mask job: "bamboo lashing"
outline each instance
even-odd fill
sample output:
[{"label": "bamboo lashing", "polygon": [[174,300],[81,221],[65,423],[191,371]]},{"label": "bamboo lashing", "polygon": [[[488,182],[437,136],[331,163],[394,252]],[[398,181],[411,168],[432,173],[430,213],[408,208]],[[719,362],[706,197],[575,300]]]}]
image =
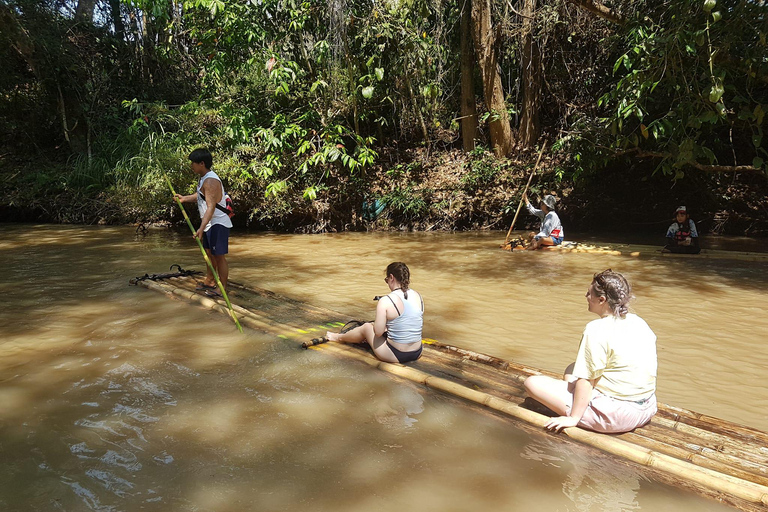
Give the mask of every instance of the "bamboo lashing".
[{"label": "bamboo lashing", "polygon": [[505,239],[505,245],[509,243],[509,239],[512,232],[517,219],[521,210],[524,199],[533,177],[538,167],[543,155],[544,151],[546,147],[546,140],[542,146],[536,163],[530,175],[527,183],[523,191],[523,193],[515,215],[509,229]]}]

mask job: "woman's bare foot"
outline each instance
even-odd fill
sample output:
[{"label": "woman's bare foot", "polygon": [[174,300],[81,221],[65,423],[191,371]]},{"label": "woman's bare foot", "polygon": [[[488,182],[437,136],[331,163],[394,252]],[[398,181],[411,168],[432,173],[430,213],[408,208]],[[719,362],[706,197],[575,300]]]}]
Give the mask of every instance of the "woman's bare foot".
[{"label": "woman's bare foot", "polygon": [[340,337],[340,333],[334,333],[329,331],[328,333],[327,331],[325,337],[330,341],[338,342]]}]

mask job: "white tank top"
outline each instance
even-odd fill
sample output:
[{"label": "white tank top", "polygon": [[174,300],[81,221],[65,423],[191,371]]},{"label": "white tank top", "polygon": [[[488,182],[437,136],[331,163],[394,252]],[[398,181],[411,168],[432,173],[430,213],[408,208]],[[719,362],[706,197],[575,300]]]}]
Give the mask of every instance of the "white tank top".
[{"label": "white tank top", "polygon": [[[207,205],[201,196],[201,189],[204,182],[209,178],[217,180],[221,188],[222,196],[218,204],[224,207],[226,206],[225,193],[221,180],[213,170],[209,170],[204,176],[200,178],[197,188],[197,202],[199,213],[202,220],[207,210]],[[214,225],[222,225],[228,228],[232,228],[232,222],[228,215],[215,207],[213,216],[211,220],[204,229],[205,233]]]},{"label": "white tank top", "polygon": [[[422,340],[423,316],[423,302],[415,297],[421,297],[415,293],[411,293],[409,298],[405,299],[402,290],[397,290],[387,296],[398,311],[399,316],[391,320],[387,321],[387,339],[393,342],[403,344],[409,344]],[[399,296],[403,303],[404,310],[400,313],[395,302],[390,296],[393,294]]]}]

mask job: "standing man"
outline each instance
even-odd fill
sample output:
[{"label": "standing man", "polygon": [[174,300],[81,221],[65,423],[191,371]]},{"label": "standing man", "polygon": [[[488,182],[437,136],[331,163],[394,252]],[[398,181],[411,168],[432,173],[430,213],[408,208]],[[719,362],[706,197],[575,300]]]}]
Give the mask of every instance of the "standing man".
[{"label": "standing man", "polygon": [[[225,290],[227,289],[228,269],[227,259],[229,231],[233,227],[226,206],[226,194],[220,179],[212,169],[212,154],[206,149],[196,149],[189,156],[191,170],[200,177],[197,189],[198,193],[184,196],[176,193],[175,198],[183,203],[197,201],[198,208],[201,219],[201,225],[193,237],[201,239],[203,246],[213,265]],[[211,269],[208,267],[206,276],[203,282],[199,284],[198,288],[206,290],[206,294],[210,296],[221,296]]]}]

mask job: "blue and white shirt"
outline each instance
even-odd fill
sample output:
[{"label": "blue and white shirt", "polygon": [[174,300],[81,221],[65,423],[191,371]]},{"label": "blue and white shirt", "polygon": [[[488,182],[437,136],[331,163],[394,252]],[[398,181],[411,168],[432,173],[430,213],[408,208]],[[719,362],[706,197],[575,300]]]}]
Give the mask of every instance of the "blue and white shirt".
[{"label": "blue and white shirt", "polygon": [[534,207],[530,204],[527,204],[528,211],[532,214],[542,219],[542,224],[539,232],[536,236],[540,238],[548,237],[557,238],[564,238],[564,232],[558,215],[553,210],[546,214],[541,210]]}]

